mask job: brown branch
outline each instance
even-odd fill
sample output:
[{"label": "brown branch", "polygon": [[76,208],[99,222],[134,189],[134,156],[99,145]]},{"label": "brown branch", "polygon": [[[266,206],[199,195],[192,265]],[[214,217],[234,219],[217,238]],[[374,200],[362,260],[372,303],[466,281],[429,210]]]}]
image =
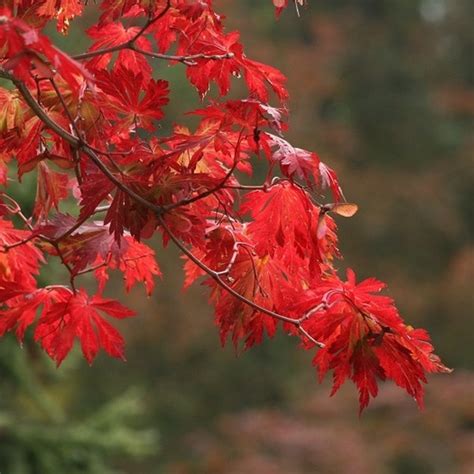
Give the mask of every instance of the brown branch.
[{"label": "brown branch", "polygon": [[[324,344],[313,339],[302,326],[303,322],[308,318],[303,317],[296,319],[283,315],[257,304],[239,293],[223,281],[219,273],[210,268],[193,254],[170,230],[163,217],[165,210],[162,206],[155,205],[135,192],[118,179],[114,175],[100,159],[94,151],[80,137],[76,137],[64,129],[51,118],[31,94],[26,85],[4,69],[0,68],[0,76],[11,81],[18,89],[25,101],[46,126],[56,133],[74,148],[83,151],[99,169],[114,185],[133,199],[155,213],[161,225],[178,248],[194,263],[213,279],[219,286],[239,300],[255,310],[280,321],[288,323],[294,326],[320,348],[324,347]],[[63,257],[57,243],[53,241],[52,243],[63,263],[71,274],[70,282],[74,292],[74,276],[72,270]]]},{"label": "brown branch", "polygon": [[79,61],[80,60],[90,59],[91,58],[102,55],[119,51],[128,48],[128,44],[127,43],[123,43],[123,44],[112,46],[110,47],[84,53],[78,55],[72,56],[72,58]]},{"label": "brown branch", "polygon": [[130,44],[132,44],[141,36],[142,36],[149,27],[165,15],[166,15],[171,6],[171,0],[167,0],[167,2],[164,8],[159,14],[154,17],[150,17],[150,14],[148,20],[144,26],[137,33],[130,41]]},{"label": "brown branch", "polygon": [[93,272],[99,269],[108,265],[109,265],[111,258],[111,254],[109,254],[106,259],[101,263],[84,269],[76,273],[75,276],[78,276]]},{"label": "brown branch", "polygon": [[[56,83],[52,77],[49,80],[70,122],[73,131],[76,137],[80,137],[81,135],[77,126],[76,121],[77,117],[75,118],[72,116],[63,96],[60,91]],[[74,170],[75,175],[78,183],[80,186],[82,183],[82,179],[80,167],[80,156],[79,152],[76,148],[73,152]],[[41,103],[38,101],[39,105]],[[38,96],[39,98],[39,91]]]},{"label": "brown branch", "polygon": [[107,212],[110,208],[110,206],[108,205],[103,205],[105,206],[100,206],[96,208],[94,214],[102,212]]},{"label": "brown branch", "polygon": [[77,292],[74,280],[76,275],[74,274],[73,270],[69,264],[64,257],[64,256],[60,248],[58,243],[53,241],[50,241],[51,244],[55,249],[61,261],[61,263],[65,266],[68,271],[70,275],[70,279],[69,279],[72,290],[75,295]]},{"label": "brown branch", "polygon": [[[267,180],[264,184],[260,185],[244,185],[240,184],[234,185],[225,185],[224,188],[242,190],[248,191],[251,190],[258,190],[267,191],[273,186],[281,182],[290,181],[287,179],[276,176],[270,181]],[[297,182],[293,182],[294,185],[303,188]]]},{"label": "brown branch", "polygon": [[2,250],[0,250],[0,252],[5,253],[12,249],[28,243],[38,237],[39,236],[37,236],[33,234],[28,237],[12,244],[2,244]]},{"label": "brown branch", "polygon": [[260,185],[244,185],[239,184],[235,185],[224,185],[223,188],[227,189],[246,190],[244,191],[253,190],[263,190],[263,191],[267,190],[270,186],[266,184]]},{"label": "brown branch", "polygon": [[300,332],[313,343],[319,347],[324,349],[325,345],[311,336],[306,329],[301,325],[301,324],[297,326],[298,331]]},{"label": "brown branch", "polygon": [[125,151],[109,151],[101,150],[89,144],[87,146],[97,154],[103,155],[108,157],[115,156],[128,156],[132,154],[135,150],[135,147],[132,147],[132,149]]}]

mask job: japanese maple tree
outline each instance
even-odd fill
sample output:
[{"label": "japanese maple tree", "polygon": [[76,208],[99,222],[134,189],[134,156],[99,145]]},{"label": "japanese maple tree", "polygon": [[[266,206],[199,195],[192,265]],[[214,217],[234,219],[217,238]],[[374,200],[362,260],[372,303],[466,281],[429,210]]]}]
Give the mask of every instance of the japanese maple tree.
[{"label": "japanese maple tree", "polygon": [[[425,373],[449,371],[435,354],[426,331],[405,325],[391,298],[379,294],[385,285],[374,278],[358,282],[352,269],[341,279],[334,264],[339,256],[335,216],[351,217],[358,207],[346,202],[335,172],[314,153],[294,146],[284,138],[287,122],[285,76],[275,68],[246,57],[238,33],[226,31],[210,0],[105,0],[100,3],[100,19],[87,31],[92,43],[88,51],[73,57],[53,45],[42,29],[53,20],[61,33],[67,34],[69,24],[89,7],[82,0],[5,0],[0,15],[0,151],[0,335],[13,330],[21,342],[32,325],[34,338],[59,366],[78,339],[85,359],[91,364],[101,348],[113,357],[124,358],[124,339],[109,321],[134,316],[133,312],[116,301],[103,296],[110,269],[123,272],[126,291],[140,281],[150,296],[160,272],[153,250],[142,241],[158,233],[166,246],[170,240],[183,252],[187,286],[201,279],[209,289],[222,344],[231,339],[236,348],[248,348],[281,330],[299,339],[302,348],[316,352],[313,361],[321,378],[333,370],[333,394],[349,378],[358,388],[361,411],[377,393],[378,380],[392,379],[422,406]],[[190,112],[199,122],[195,129],[176,124],[168,137],[158,128],[169,101],[170,85],[153,71],[153,64],[161,60],[182,69],[202,100],[202,107]],[[34,171],[37,187],[35,206],[28,216],[8,193],[7,166],[15,161],[19,178]],[[59,259],[70,275],[67,284],[38,285],[39,268],[54,259]],[[267,164],[268,173],[263,183],[242,184],[242,174],[251,175],[256,159]],[[240,99],[226,100],[235,78],[242,78],[248,92]],[[92,273],[98,283],[95,295],[81,288],[81,276]],[[277,15],[289,4],[288,0],[273,0]],[[66,214],[60,210],[64,200],[73,211]],[[296,8],[305,2],[295,0]]]}]

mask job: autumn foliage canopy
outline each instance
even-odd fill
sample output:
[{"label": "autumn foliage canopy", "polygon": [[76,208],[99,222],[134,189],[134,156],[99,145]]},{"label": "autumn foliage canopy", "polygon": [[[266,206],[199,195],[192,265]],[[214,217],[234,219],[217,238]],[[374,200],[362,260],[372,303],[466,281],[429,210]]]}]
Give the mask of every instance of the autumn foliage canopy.
[{"label": "autumn foliage canopy", "polygon": [[[158,233],[166,246],[171,240],[183,253],[186,287],[199,280],[208,286],[222,345],[230,339],[237,349],[248,348],[281,330],[298,339],[302,348],[315,352],[313,362],[321,379],[332,370],[334,394],[347,378],[358,387],[361,411],[377,393],[378,380],[392,379],[422,406],[426,373],[448,371],[433,352],[427,332],[405,325],[390,297],[379,295],[385,285],[373,278],[358,282],[352,269],[340,278],[334,265],[339,256],[335,217],[351,217],[358,208],[346,202],[334,171],[313,152],[292,146],[284,137],[287,125],[285,76],[275,68],[246,57],[237,32],[226,31],[210,0],[105,0],[100,3],[100,19],[86,32],[92,42],[87,52],[72,56],[54,46],[42,29],[53,20],[62,34],[67,34],[69,24],[89,7],[82,0],[6,0],[0,12],[0,297],[0,335],[13,330],[21,343],[27,331],[59,366],[78,340],[86,360],[91,364],[101,348],[112,357],[124,358],[124,340],[111,321],[134,316],[134,312],[104,295],[110,271],[122,272],[127,291],[137,283],[143,283],[149,296],[161,272],[153,250],[143,242]],[[159,63],[181,69],[202,100],[199,110],[188,111],[198,125],[192,129],[176,123],[167,137],[160,127],[170,96],[170,87],[152,68]],[[35,206],[28,215],[8,193],[12,166],[16,166],[18,179],[33,172],[37,183]],[[63,264],[69,275],[67,284],[39,285],[39,272],[55,258]],[[268,169],[264,182],[247,184],[257,161]],[[93,295],[81,287],[81,276],[93,273],[97,284]],[[303,1],[272,0],[278,16],[289,3],[302,8]],[[243,98],[226,100],[230,88],[244,84]]]}]

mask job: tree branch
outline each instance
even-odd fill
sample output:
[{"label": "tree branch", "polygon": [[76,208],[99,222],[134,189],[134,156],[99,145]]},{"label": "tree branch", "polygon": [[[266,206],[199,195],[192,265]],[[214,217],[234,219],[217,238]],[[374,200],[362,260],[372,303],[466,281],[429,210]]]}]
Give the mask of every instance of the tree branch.
[{"label": "tree branch", "polygon": [[134,37],[127,41],[119,45],[109,47],[77,55],[71,57],[76,60],[80,60],[89,59],[93,57],[115,52],[119,51],[123,49],[133,49],[134,44],[145,32],[150,26],[161,18],[167,13],[171,6],[171,0],[167,0],[167,2],[163,10],[156,16],[148,20],[144,26],[140,29]]},{"label": "tree branch", "polygon": [[234,53],[230,52],[222,54],[204,54],[204,53],[189,55],[170,55],[148,51],[141,49],[134,45],[131,45],[127,48],[136,52],[149,57],[156,59],[162,59],[164,60],[180,62],[188,66],[193,66],[197,65],[196,60],[200,59],[215,60],[223,60],[230,59],[234,57]]},{"label": "tree branch", "polygon": [[133,199],[156,214],[160,214],[164,212],[163,208],[149,201],[141,196],[131,189],[114,175],[101,160],[89,145],[79,137],[76,137],[63,128],[52,119],[40,105],[32,95],[24,83],[16,78],[6,70],[0,68],[0,76],[11,81],[18,89],[25,101],[37,116],[42,120],[45,125],[56,133],[74,148],[83,151],[99,169],[114,185]]},{"label": "tree branch", "polygon": [[215,271],[210,268],[190,251],[173,233],[165,221],[163,215],[158,215],[158,219],[161,225],[178,248],[195,264],[215,281],[221,287],[239,300],[257,311],[267,315],[277,320],[288,323],[294,326],[315,344],[321,348],[325,347],[324,343],[314,340],[302,327],[302,323],[308,318],[303,317],[296,319],[278,313],[262,306],[250,300],[239,293],[221,279],[220,273]]},{"label": "tree branch", "polygon": [[[0,76],[11,81],[18,89],[25,101],[37,116],[42,120],[45,125],[56,133],[74,148],[83,151],[93,162],[106,177],[118,188],[134,200],[154,212],[157,217],[160,224],[178,248],[194,263],[213,279],[214,279],[219,286],[232,295],[255,310],[280,321],[288,323],[296,327],[298,331],[308,338],[316,345],[321,348],[324,347],[324,344],[311,338],[301,325],[308,319],[304,317],[296,319],[278,313],[267,308],[263,307],[243,296],[222,280],[221,275],[210,268],[193,254],[171,231],[165,221],[163,215],[167,209],[152,203],[133,191],[121,181],[114,176],[112,172],[108,169],[93,150],[80,137],[76,137],[64,129],[51,118],[34,98],[24,83],[0,67]],[[224,186],[228,178],[223,181]],[[66,265],[69,271],[71,272],[70,268]],[[73,279],[71,283],[73,286]]]}]

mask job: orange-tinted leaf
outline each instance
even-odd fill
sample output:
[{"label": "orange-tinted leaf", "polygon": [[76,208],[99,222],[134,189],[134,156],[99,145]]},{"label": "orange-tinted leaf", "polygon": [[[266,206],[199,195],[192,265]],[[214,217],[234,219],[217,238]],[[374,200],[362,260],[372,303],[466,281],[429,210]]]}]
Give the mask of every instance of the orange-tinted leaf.
[{"label": "orange-tinted leaf", "polygon": [[53,207],[59,212],[59,202],[67,197],[69,192],[69,177],[65,174],[50,170],[47,164],[41,161],[38,166],[37,186],[37,190],[34,210],[33,213],[36,218],[45,218]]},{"label": "orange-tinted leaf", "polygon": [[57,19],[57,30],[63,33],[67,33],[70,21],[75,17],[81,15],[83,10],[83,3],[79,0],[46,0],[37,10],[38,15]]},{"label": "orange-tinted leaf", "polygon": [[324,205],[324,209],[328,211],[344,217],[351,217],[356,214],[358,210],[358,205],[351,203],[332,203]]}]

